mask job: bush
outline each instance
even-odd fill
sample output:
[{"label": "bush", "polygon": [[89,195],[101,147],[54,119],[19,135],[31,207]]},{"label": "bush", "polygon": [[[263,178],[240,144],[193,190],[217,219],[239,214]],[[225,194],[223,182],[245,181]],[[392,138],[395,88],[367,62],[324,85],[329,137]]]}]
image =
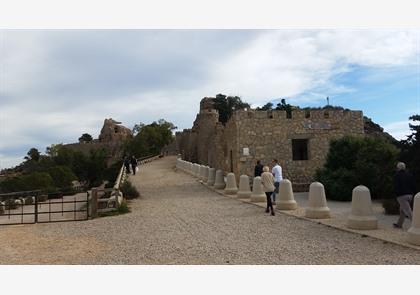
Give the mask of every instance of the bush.
[{"label": "bush", "polygon": [[394,215],[399,214],[399,205],[396,199],[394,198],[390,199],[386,199],[382,201],[382,207],[384,208],[385,212],[385,214],[390,215]]},{"label": "bush", "polygon": [[127,199],[131,199],[138,198],[140,195],[137,189],[128,181],[126,181],[120,186],[120,190],[122,193],[124,198]]},{"label": "bush", "polygon": [[124,199],[119,206],[117,208],[118,213],[121,214],[129,213],[130,211],[129,207],[128,206],[126,201]]},{"label": "bush", "polygon": [[331,141],[330,147],[324,167],[316,172],[315,179],[324,184],[328,199],[343,201],[351,201],[352,193],[353,188],[358,185],[364,185],[369,188],[373,199],[393,197],[393,178],[398,152],[397,148],[391,144],[382,140],[365,137],[352,137],[348,136],[340,139]]}]

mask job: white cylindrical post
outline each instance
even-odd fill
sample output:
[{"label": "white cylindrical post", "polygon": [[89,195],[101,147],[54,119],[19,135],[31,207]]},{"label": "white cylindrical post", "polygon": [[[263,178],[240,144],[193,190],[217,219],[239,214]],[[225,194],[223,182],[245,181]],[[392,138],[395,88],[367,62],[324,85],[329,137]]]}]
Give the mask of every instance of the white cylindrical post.
[{"label": "white cylindrical post", "polygon": [[353,189],[352,196],[352,202],[351,213],[348,218],[347,226],[350,228],[355,229],[365,230],[370,229],[377,229],[377,220],[376,216],[374,216],[372,208],[371,197],[369,189],[365,186],[359,185]]}]

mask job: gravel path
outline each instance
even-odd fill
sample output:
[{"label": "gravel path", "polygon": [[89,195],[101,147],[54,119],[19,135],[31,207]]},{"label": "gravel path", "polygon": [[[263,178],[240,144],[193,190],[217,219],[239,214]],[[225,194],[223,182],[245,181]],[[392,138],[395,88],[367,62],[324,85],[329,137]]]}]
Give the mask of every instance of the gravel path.
[{"label": "gravel path", "polygon": [[180,171],[174,172],[175,157],[167,157],[147,164],[140,168],[140,173],[131,179],[141,192],[141,198],[130,202],[131,213],[123,215],[80,222],[58,223],[0,227],[0,263],[5,264],[420,264],[420,251],[388,243],[368,237],[342,231],[279,213],[273,217],[266,214],[262,208],[220,195],[199,184],[194,178]]}]

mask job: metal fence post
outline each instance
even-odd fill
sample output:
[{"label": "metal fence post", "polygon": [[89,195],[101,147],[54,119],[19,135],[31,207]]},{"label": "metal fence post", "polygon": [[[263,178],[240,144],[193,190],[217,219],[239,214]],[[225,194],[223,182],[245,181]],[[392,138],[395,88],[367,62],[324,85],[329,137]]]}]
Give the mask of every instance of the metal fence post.
[{"label": "metal fence post", "polygon": [[34,223],[38,223],[38,199],[39,193],[36,193],[35,196],[35,202]]}]

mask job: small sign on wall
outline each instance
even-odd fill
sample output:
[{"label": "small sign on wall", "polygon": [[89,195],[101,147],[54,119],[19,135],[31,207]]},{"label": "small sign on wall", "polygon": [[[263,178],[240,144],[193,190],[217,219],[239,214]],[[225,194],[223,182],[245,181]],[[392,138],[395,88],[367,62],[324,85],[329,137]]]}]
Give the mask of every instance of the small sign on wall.
[{"label": "small sign on wall", "polygon": [[244,149],[243,147],[243,156],[249,156],[249,148],[245,147]]}]

